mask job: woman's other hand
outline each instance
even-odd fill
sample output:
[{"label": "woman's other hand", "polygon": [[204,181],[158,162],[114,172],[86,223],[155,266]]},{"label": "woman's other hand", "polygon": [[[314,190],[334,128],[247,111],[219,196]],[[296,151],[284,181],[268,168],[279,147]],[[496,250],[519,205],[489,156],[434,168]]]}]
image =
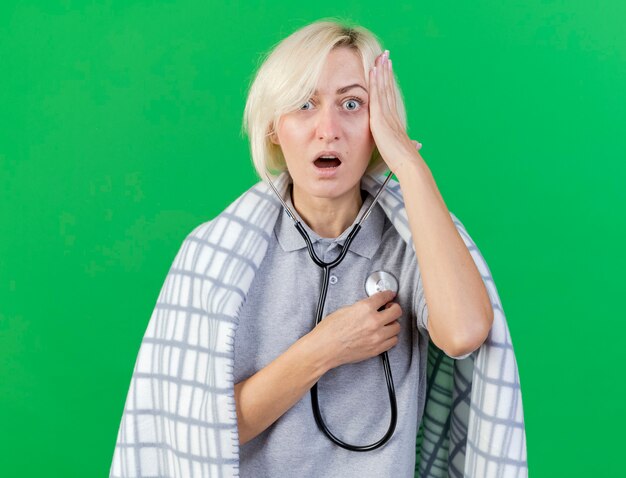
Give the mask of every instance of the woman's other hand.
[{"label": "woman's other hand", "polygon": [[370,130],[380,154],[391,171],[395,174],[405,162],[420,161],[422,156],[417,151],[422,148],[420,143],[409,138],[401,122],[397,112],[396,100],[395,81],[388,50],[384,50],[377,58],[369,74],[370,103],[369,107],[370,121]]},{"label": "woman's other hand", "polygon": [[399,304],[391,301],[395,296],[394,291],[383,291],[348,306],[341,308],[325,317],[308,335],[315,341],[315,347],[325,358],[328,362],[327,368],[332,368],[349,363],[355,363],[378,355],[388,350],[397,344],[401,327],[398,321],[402,314],[402,310]]}]

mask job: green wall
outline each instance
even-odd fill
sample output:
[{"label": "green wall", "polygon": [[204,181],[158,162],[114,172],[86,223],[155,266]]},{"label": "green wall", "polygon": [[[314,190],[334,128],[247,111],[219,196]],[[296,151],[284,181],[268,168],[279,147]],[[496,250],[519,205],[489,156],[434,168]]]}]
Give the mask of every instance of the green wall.
[{"label": "green wall", "polygon": [[256,181],[240,126],[247,87],[261,54],[296,28],[322,17],[337,16],[358,22],[374,31],[389,49],[405,96],[411,137],[424,143],[423,152],[450,210],[464,222],[489,264],[503,302],[515,348],[522,385],[531,477],[617,476],[624,440],[620,434],[626,425],[624,372],[620,370],[626,326],[623,299],[625,208],[626,2],[509,0],[393,2],[354,1],[282,2],[145,1],[62,2],[1,2],[0,13],[0,469],[3,476],[97,477],[107,475],[136,353],[165,275],[185,235],[200,223],[209,220]]}]

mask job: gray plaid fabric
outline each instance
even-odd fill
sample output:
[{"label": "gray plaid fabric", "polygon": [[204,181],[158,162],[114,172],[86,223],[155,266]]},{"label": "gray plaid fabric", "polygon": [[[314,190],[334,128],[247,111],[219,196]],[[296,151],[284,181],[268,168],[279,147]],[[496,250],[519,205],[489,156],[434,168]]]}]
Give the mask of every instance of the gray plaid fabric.
[{"label": "gray plaid fabric", "polygon": [[[122,418],[109,477],[237,477],[239,448],[233,384],[233,340],[240,310],[265,254],[281,205],[267,184],[259,182],[243,194],[216,218],[197,227],[186,237],[165,279],[138,354]],[[427,400],[417,442],[416,477],[527,477],[526,445],[520,384],[512,343],[499,297],[486,262],[459,220],[450,214],[481,274],[488,291],[494,311],[494,322],[486,343],[464,360],[452,360],[430,342],[428,369]],[[391,179],[379,203],[404,240],[413,244],[399,184]],[[385,176],[365,176],[361,186],[375,195]],[[286,171],[275,180],[276,188],[284,195],[290,180]]]}]

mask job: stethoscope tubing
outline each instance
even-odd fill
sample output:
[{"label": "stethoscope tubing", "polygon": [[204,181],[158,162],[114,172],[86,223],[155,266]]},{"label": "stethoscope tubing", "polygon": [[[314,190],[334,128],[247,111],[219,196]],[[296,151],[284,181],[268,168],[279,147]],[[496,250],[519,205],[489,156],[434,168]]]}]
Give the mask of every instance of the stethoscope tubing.
[{"label": "stethoscope tubing", "polygon": [[[390,424],[387,431],[383,437],[374,443],[367,445],[352,445],[345,442],[340,439],[331,432],[325,423],[322,417],[319,405],[318,396],[318,383],[314,384],[310,391],[313,414],[317,425],[330,440],[337,445],[345,449],[358,452],[363,452],[375,450],[385,444],[391,437],[395,430],[397,422],[397,406],[392,375],[388,355],[386,351],[379,355],[382,361],[387,385],[391,412]],[[333,267],[339,264],[349,247],[349,239],[353,239],[361,228],[359,223],[353,229],[343,248],[342,253],[338,258],[322,267],[323,272],[321,293],[318,302],[316,313],[316,327],[322,320],[324,306],[327,294],[330,272]],[[317,262],[321,262],[310,246],[309,251],[311,256]],[[307,243],[311,243],[307,235]]]},{"label": "stethoscope tubing", "polygon": [[[362,217],[353,227],[347,237],[341,252],[335,259],[328,263],[321,260],[316,254],[309,236],[301,223],[292,212],[276,189],[268,175],[268,182],[280,200],[286,212],[294,222],[295,226],[305,241],[310,256],[314,263],[322,269],[322,285],[316,311],[315,327],[321,322],[328,289],[329,279],[331,269],[339,265],[343,260],[353,240],[361,229],[361,224],[368,216],[391,177],[391,172],[383,183],[370,206]],[[314,384],[310,391],[313,413],[316,423],[320,429],[333,443],[347,450],[359,452],[371,451],[380,447],[389,441],[395,430],[397,422],[397,406],[392,374],[387,351],[378,355],[382,361],[388,392],[391,412],[390,423],[387,431],[381,439],[369,445],[351,445],[338,438],[328,429],[321,415],[318,398],[318,383]]]}]

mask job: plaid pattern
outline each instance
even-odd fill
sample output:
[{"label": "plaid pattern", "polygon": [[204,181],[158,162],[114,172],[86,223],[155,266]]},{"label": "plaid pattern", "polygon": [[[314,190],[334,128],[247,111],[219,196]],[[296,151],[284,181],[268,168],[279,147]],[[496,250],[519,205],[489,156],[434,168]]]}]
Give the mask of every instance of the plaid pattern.
[{"label": "plaid pattern", "polygon": [[[165,279],[138,354],[119,430],[109,477],[201,477],[222,478],[239,476],[238,457],[238,438],[233,385],[233,345],[238,315],[266,251],[281,205],[267,184],[259,182],[243,194],[216,218],[197,227],[186,237]],[[494,312],[494,324],[486,342],[466,359],[453,361],[431,343],[429,349],[427,401],[417,440],[416,477],[527,477],[526,446],[520,385],[512,344],[497,291],[486,263],[460,221],[451,215],[487,286]],[[379,203],[404,240],[413,244],[399,184],[392,179],[379,199]],[[381,176],[364,176],[361,186],[374,195],[385,178]],[[291,179],[283,172],[274,183],[283,196]]]}]

